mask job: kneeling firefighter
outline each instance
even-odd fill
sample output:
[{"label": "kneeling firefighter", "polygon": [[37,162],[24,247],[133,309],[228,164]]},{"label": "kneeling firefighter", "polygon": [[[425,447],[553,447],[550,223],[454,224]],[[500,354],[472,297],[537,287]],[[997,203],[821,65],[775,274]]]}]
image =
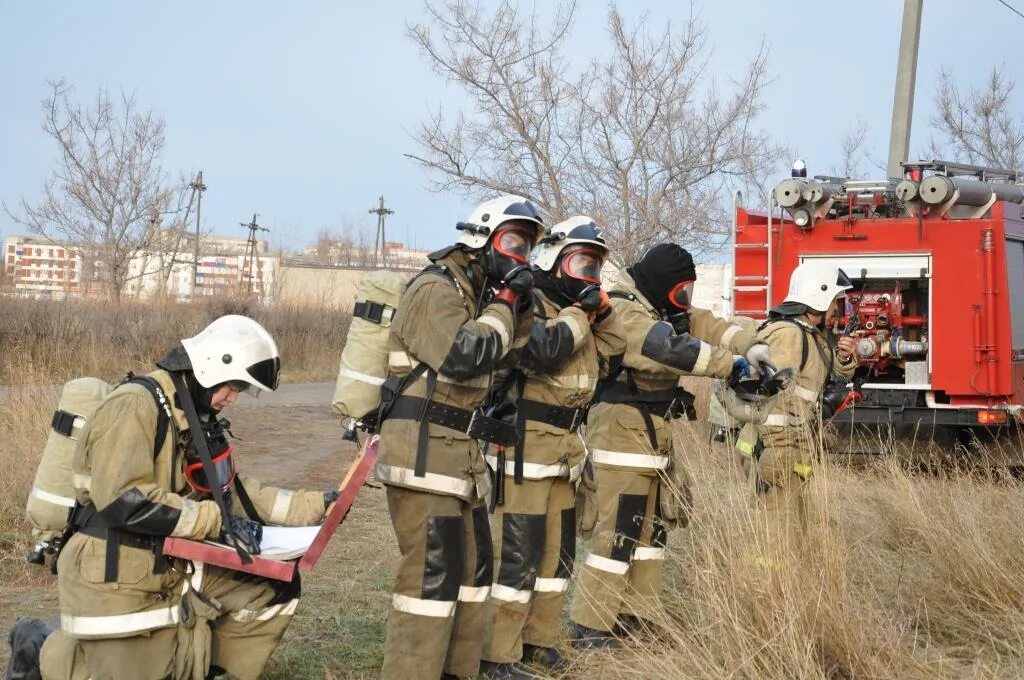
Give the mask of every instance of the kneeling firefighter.
[{"label": "kneeling firefighter", "polygon": [[597,523],[589,543],[569,616],[576,625],[574,645],[585,648],[618,646],[616,635],[636,626],[656,607],[668,527],[686,525],[689,505],[688,481],[673,445],[671,420],[686,414],[694,419],[692,396],[677,386],[681,375],[729,377],[735,365],[748,366],[744,353],[753,364],[771,360],[766,345],[759,344],[755,334],[691,305],[696,272],[690,253],[676,244],[660,244],[649,249],[637,263],[619,273],[619,280],[610,293],[612,306],[625,330],[627,345],[622,370],[601,385],[587,420],[587,438],[597,479]]},{"label": "kneeling firefighter", "polygon": [[811,476],[816,432],[824,389],[833,375],[849,380],[857,367],[853,357],[856,342],[848,336],[840,337],[834,349],[823,331],[833,325],[837,311],[836,299],[853,285],[843,271],[835,265],[809,262],[800,265],[792,272],[788,294],[783,303],[770,311],[768,320],[759,327],[758,337],[770,347],[774,363],[780,371],[789,370],[793,375],[787,388],[779,394],[770,411],[758,426],[744,426],[735,445],[750,469],[756,491],[763,498],[766,509],[778,526],[803,529],[806,523],[804,495],[806,483]]},{"label": "kneeling firefighter", "polygon": [[511,457],[503,449],[491,450],[486,458],[497,476],[491,525],[494,542],[495,577],[489,600],[489,629],[484,641],[482,672],[491,678],[535,677],[517,663],[523,661],[538,663],[556,670],[566,665],[556,647],[560,638],[561,614],[575,558],[575,486],[584,465],[586,451],[579,432],[600,377],[620,362],[626,347],[622,329],[601,286],[601,269],[608,253],[600,228],[590,217],[578,216],[553,226],[534,252],[534,293],[533,326],[526,346],[510,355],[517,365],[505,382],[515,382],[517,426],[521,436]]},{"label": "kneeling firefighter", "polygon": [[543,228],[540,211],[523,197],[507,195],[482,203],[459,228],[464,233],[455,244],[428,256],[433,263],[411,281],[402,296],[390,328],[388,375],[382,389],[380,441],[376,478],[385,484],[389,511],[402,556],[394,586],[388,619],[382,676],[387,679],[423,678],[433,680],[444,675],[474,677],[479,670],[485,605],[492,581],[491,541],[485,501],[490,489],[490,475],[476,439],[494,441],[493,421],[478,410],[490,391],[493,370],[515,344],[524,344],[529,334],[532,276],[527,259]]},{"label": "kneeling firefighter", "polygon": [[[183,340],[156,363],[160,369],[122,384],[104,399],[88,422],[75,449],[72,468],[77,498],[57,563],[62,628],[47,637],[39,656],[42,677],[51,680],[98,678],[160,679],[165,678],[202,678],[226,671],[239,678],[258,678],[290,622],[299,599],[299,582],[285,583],[162,555],[162,545],[167,536],[198,540],[217,539],[236,547],[243,559],[258,551],[263,522],[301,526],[318,523],[337,492],[293,492],[260,485],[254,478],[238,478],[221,411],[234,403],[240,391],[271,391],[278,386],[279,356],[275,341],[258,323],[241,315],[218,318],[196,336]],[[22,619],[10,637],[32,643],[37,636],[22,636],[18,628],[29,630],[33,620]]]}]

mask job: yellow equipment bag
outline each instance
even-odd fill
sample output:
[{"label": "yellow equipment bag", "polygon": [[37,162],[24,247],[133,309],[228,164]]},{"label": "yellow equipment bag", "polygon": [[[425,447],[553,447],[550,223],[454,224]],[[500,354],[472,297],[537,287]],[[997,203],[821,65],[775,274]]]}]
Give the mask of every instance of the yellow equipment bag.
[{"label": "yellow equipment bag", "polygon": [[405,274],[384,270],[367,272],[357,283],[357,294],[351,323],[342,355],[331,409],[344,419],[350,418],[359,421],[374,417],[381,400],[380,389],[388,375],[388,353],[390,326],[400,300],[410,279]]}]

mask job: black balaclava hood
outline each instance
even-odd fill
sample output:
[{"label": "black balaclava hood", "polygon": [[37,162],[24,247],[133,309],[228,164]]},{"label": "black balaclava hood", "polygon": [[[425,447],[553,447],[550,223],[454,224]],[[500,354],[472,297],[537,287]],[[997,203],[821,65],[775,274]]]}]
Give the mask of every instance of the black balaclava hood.
[{"label": "black balaclava hood", "polygon": [[209,415],[215,413],[211,405],[214,389],[201,386],[195,378],[190,360],[183,346],[179,343],[155,362],[157,366],[172,373],[179,372],[183,374],[187,388],[197,411],[200,416]]},{"label": "black balaclava hood", "polygon": [[674,286],[682,281],[696,281],[696,270],[690,253],[679,245],[672,243],[663,243],[648,249],[638,262],[627,269],[641,294],[659,311],[674,311],[675,307],[669,303],[667,296]]}]

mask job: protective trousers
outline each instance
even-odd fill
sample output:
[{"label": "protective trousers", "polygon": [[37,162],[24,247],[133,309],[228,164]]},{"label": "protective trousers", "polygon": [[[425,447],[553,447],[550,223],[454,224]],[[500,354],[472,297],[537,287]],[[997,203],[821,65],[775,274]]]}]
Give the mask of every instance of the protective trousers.
[{"label": "protective trousers", "polygon": [[660,587],[667,535],[658,513],[660,478],[655,474],[639,474],[595,467],[597,485],[598,521],[587,547],[587,552],[572,601],[570,616],[575,623],[597,630],[612,631],[618,615],[629,615],[646,618],[658,607],[657,594]]},{"label": "protective trousers", "polygon": [[[162,613],[160,609],[134,614],[83,617],[62,614],[62,628],[48,637],[39,656],[44,680],[123,680],[159,680],[175,677],[175,657],[181,637],[179,627],[193,623],[181,607],[184,583],[169,601],[167,612],[177,624],[133,634],[125,634],[143,622],[141,618]],[[192,653],[242,680],[256,680],[279,643],[298,605],[299,582],[288,584],[198,563],[190,582],[206,600],[219,608],[219,617],[214,621],[203,649],[193,649]],[[112,636],[103,638],[83,637],[102,633]],[[62,598],[67,584],[61,582]]]},{"label": "protective trousers", "polygon": [[560,638],[561,613],[575,557],[575,485],[566,478],[525,479],[520,485],[507,478],[505,486],[504,505],[497,507],[491,519],[494,544],[495,577],[488,603],[488,628],[484,643],[483,659],[499,663],[513,663],[523,658],[523,643],[540,647],[554,647]]},{"label": "protective trousers", "polygon": [[767,428],[762,435],[763,449],[757,462],[755,487],[762,496],[769,525],[781,531],[778,539],[794,538],[807,529],[806,487],[812,471],[806,438],[801,437],[794,441],[794,433],[776,428]]},{"label": "protective trousers", "polygon": [[382,678],[386,680],[405,680],[411,678],[433,680],[445,673],[470,678],[478,673],[483,638],[485,606],[492,579],[491,541],[486,507],[482,500],[464,501],[457,497],[388,486],[387,496],[390,515],[401,554],[401,559],[393,590],[391,611],[388,617]]}]

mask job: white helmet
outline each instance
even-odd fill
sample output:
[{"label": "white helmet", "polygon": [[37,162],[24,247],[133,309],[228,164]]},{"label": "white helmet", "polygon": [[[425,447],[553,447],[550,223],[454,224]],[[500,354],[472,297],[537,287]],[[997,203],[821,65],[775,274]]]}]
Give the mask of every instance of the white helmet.
[{"label": "white helmet", "polygon": [[790,286],[785,302],[799,303],[815,311],[824,313],[841,293],[854,286],[842,269],[835,265],[821,262],[803,262],[792,272]]},{"label": "white helmet", "polygon": [[576,216],[554,225],[540,241],[534,253],[534,266],[539,269],[550,272],[558,260],[559,256],[565,248],[578,244],[587,244],[600,252],[602,260],[607,257],[608,251],[603,235],[600,228],[593,219],[587,216]]},{"label": "white helmet", "polygon": [[226,315],[215,320],[194,337],[183,339],[182,344],[189,359],[195,379],[202,387],[209,388],[228,382],[241,382],[260,390],[271,391],[277,389],[280,366],[279,352],[275,342],[269,333],[253,319],[238,315]]},{"label": "white helmet", "polygon": [[530,201],[520,196],[508,194],[483,202],[476,207],[465,222],[459,222],[456,227],[463,232],[456,242],[474,250],[483,248],[495,231],[502,223],[513,220],[523,221],[533,226],[533,243],[539,239],[543,231],[543,219],[539,208]]}]

